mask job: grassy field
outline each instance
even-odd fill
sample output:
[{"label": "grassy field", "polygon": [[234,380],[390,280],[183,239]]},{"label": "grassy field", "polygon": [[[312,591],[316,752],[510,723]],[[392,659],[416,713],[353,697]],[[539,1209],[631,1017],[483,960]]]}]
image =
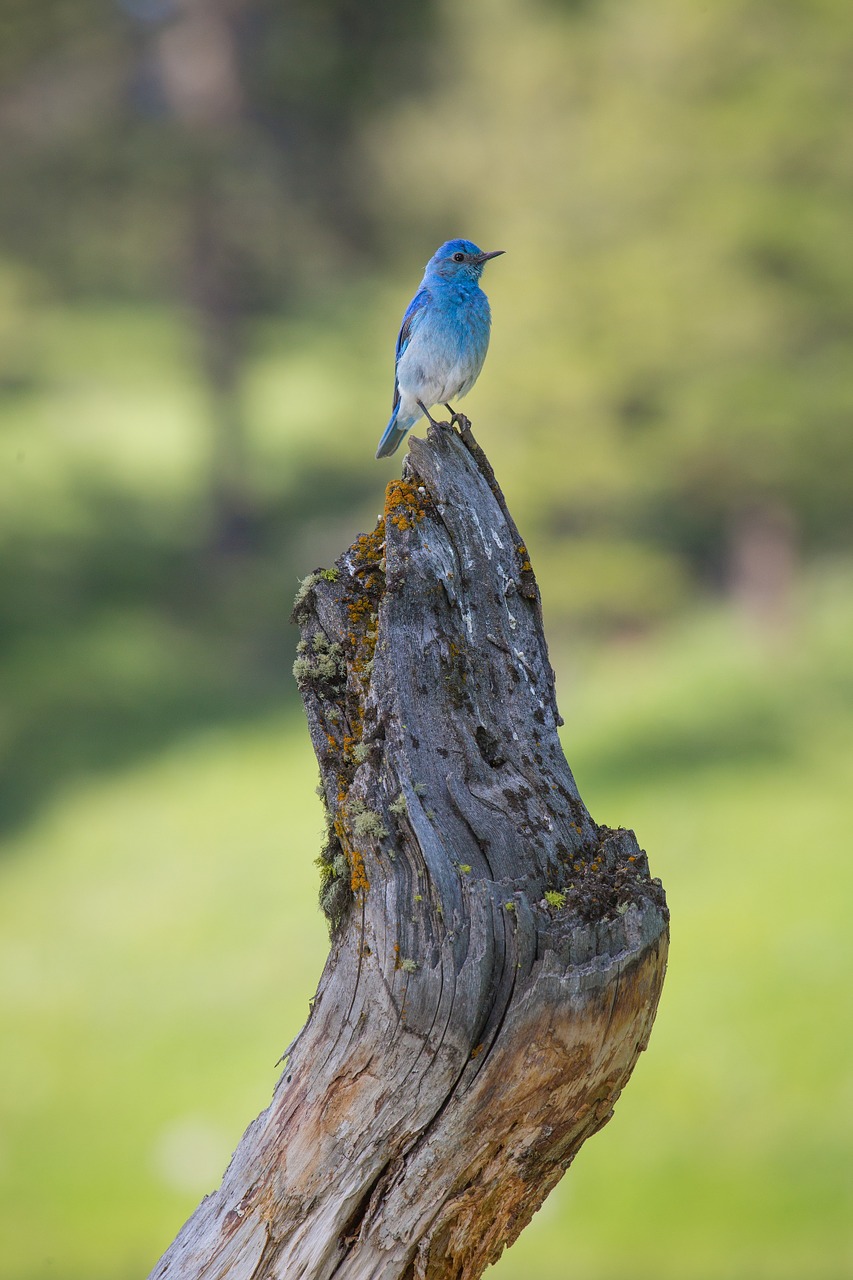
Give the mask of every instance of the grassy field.
[{"label": "grassy field", "polygon": [[[835,1280],[853,1269],[853,1080],[847,1012],[853,944],[847,918],[853,883],[848,847],[853,765],[849,744],[853,718],[853,578],[838,567],[802,587],[789,633],[770,642],[724,611],[699,614],[655,638],[596,650],[555,653],[567,749],[583,794],[598,821],[634,826],[667,890],[673,915],[670,971],[652,1041],[609,1126],[586,1146],[561,1186],[492,1274],[541,1280],[665,1277]],[[0,1058],[0,1201],[5,1226],[0,1272],[4,1280],[125,1280],[145,1273],[200,1197],[215,1185],[242,1130],[268,1100],[276,1077],[274,1061],[303,1021],[327,949],[313,866],[321,825],[310,746],[301,719],[280,714],[189,737],[122,769],[74,780],[13,837],[0,870],[0,995],[5,1051]]]},{"label": "grassy field", "polygon": [[570,761],[595,819],[634,827],[672,906],[671,966],[652,1039],[615,1113],[493,1274],[511,1280],[839,1280],[853,1276],[853,1037],[850,1026],[853,776],[853,288],[852,7],[842,2],[547,3],[229,5],[47,2],[0,9],[0,1121],[0,1280],[139,1280],[203,1195],[215,1186],[244,1128],[270,1099],[279,1055],[302,1024],[329,946],[316,900],[321,826],[315,768],[291,670],[296,635],[288,620],[297,582],[372,526],[400,460],[372,456],[391,407],[394,335],[428,253],[449,234],[508,251],[484,275],[495,322],[485,374],[464,406],[503,486],[541,584]]},{"label": "grassy field", "polygon": [[[244,393],[264,530],[253,560],[213,571],[205,544],[206,406],[183,327],[160,313],[39,310],[24,324],[18,372],[0,388],[0,704],[0,1017],[5,1052],[0,1057],[0,1280],[125,1280],[144,1275],[203,1193],[215,1186],[244,1127],[270,1099],[277,1058],[302,1023],[327,951],[314,867],[321,831],[314,760],[289,676],[287,613],[298,575],[333,556],[372,519],[383,479],[350,422],[366,423],[387,394],[374,318],[391,300],[353,301],[353,316],[292,331],[277,322],[257,332]],[[565,605],[592,589],[664,600],[666,574],[625,546],[575,553],[535,532],[528,540],[542,583],[569,756],[585,799],[598,821],[634,826],[668,892],[673,915],[671,965],[652,1042],[615,1114],[493,1274],[543,1279],[832,1280],[853,1271],[853,1076],[846,1013],[853,946],[846,917],[853,881],[847,850],[853,788],[853,569],[843,563],[810,570],[791,603],[789,626],[768,636],[733,611],[673,595],[658,624],[620,643],[568,638]],[[490,452],[526,533],[538,495],[512,463],[520,446],[497,390],[484,410]],[[325,371],[348,367],[351,393],[341,402]]]}]

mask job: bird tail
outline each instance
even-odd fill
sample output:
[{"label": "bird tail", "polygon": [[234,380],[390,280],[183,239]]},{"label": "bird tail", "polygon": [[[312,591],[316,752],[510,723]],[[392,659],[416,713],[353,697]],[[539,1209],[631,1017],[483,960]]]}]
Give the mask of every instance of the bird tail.
[{"label": "bird tail", "polygon": [[375,455],[377,459],[390,456],[395,452],[411,427],[418,417],[407,417],[398,421],[399,403],[398,403],[381,438]]}]

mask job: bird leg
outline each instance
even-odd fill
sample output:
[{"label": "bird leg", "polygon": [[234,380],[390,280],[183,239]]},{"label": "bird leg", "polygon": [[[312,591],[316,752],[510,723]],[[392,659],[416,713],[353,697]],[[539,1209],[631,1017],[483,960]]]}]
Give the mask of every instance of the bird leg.
[{"label": "bird leg", "polygon": [[452,431],[452,423],[436,421],[429,412],[426,406],[422,401],[418,400],[417,403],[426,417],[429,423],[429,435],[436,431],[439,435],[443,432]]},{"label": "bird leg", "polygon": [[470,432],[471,428],[470,420],[465,415],[454,410],[450,404],[445,403],[444,406],[451,415],[450,423],[451,427],[458,424],[460,435]]},{"label": "bird leg", "polygon": [[426,417],[431,427],[438,428],[446,424],[442,424],[433,419],[427,407],[421,400],[417,400],[416,403]]}]

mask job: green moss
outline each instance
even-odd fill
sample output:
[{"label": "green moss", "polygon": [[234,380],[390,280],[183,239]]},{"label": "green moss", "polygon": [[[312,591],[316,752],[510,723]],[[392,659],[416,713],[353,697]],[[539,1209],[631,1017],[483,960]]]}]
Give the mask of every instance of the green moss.
[{"label": "green moss", "polygon": [[472,867],[470,864],[458,864],[458,868],[461,873],[466,874],[470,874]]},{"label": "green moss", "polygon": [[562,908],[566,902],[567,893],[554,890],[547,890],[544,895],[545,899],[549,906],[556,908]]}]

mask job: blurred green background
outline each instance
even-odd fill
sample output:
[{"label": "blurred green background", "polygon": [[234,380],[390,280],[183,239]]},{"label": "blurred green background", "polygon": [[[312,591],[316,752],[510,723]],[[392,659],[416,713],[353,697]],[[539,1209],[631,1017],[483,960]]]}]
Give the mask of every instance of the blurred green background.
[{"label": "blurred green background", "polygon": [[843,0],[424,0],[410,7],[380,0],[3,0],[0,19],[0,1014],[0,1276],[5,1280],[127,1280],[146,1274],[200,1197],[214,1187],[244,1127],[270,1099],[277,1056],[302,1024],[327,948],[313,863],[322,832],[314,763],[292,680],[289,608],[298,580],[371,525],[396,466],[372,459],[389,411],[395,330],[428,255],[449,235],[508,251],[486,274],[496,324],[486,372],[467,405],[540,574],[570,762],[596,819],[635,827],[673,910],[671,968],[651,1044],[614,1116],[493,1273],[504,1279],[832,1280],[853,1273],[853,1036],[850,1019],[853,774],[853,9]]}]

